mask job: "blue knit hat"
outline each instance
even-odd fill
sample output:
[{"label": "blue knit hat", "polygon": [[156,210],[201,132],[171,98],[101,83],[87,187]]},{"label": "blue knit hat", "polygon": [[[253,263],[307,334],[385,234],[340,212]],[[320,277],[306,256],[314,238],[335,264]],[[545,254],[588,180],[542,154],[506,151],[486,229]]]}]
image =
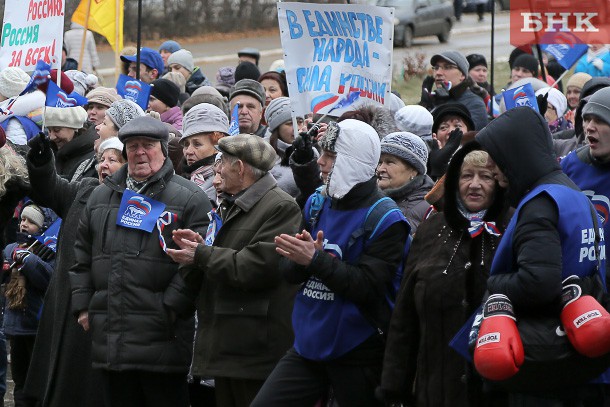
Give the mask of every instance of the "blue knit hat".
[{"label": "blue knit hat", "polygon": [[172,40],[168,40],[161,44],[162,45],[158,48],[160,53],[163,49],[171,53],[173,53],[183,48],[181,46],[178,42]]}]

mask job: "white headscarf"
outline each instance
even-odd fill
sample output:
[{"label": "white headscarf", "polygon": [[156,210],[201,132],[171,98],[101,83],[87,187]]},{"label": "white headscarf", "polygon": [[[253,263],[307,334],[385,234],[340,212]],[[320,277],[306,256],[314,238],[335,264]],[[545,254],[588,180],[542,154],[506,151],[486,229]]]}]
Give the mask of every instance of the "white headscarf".
[{"label": "white headscarf", "polygon": [[326,190],[328,196],[338,199],[342,198],[357,184],[370,180],[375,174],[375,170],[379,161],[381,148],[378,133],[369,125],[358,120],[348,119],[337,124],[340,130],[334,143],[334,151],[337,155],[332,171],[329,175]]}]

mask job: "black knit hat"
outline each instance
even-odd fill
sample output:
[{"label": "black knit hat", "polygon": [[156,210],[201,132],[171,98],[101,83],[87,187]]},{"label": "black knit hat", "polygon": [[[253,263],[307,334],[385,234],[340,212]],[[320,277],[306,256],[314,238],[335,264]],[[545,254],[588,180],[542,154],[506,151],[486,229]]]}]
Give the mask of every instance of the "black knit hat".
[{"label": "black knit hat", "polygon": [[261,74],[260,71],[256,65],[250,62],[243,61],[236,67],[234,77],[236,82],[237,82],[243,79],[251,79],[257,81]]},{"label": "black knit hat", "polygon": [[441,123],[446,116],[450,115],[454,115],[459,117],[463,119],[465,123],[468,128],[467,130],[474,130],[475,126],[470,113],[464,105],[460,103],[448,103],[441,105],[432,111],[433,120],[432,133],[436,133]]},{"label": "black knit hat", "polygon": [[532,73],[534,77],[538,77],[539,71],[539,67],[538,60],[533,56],[529,54],[522,54],[516,58],[513,64],[512,68],[520,67],[528,70]]},{"label": "black knit hat", "polygon": [[169,80],[165,79],[158,79],[153,81],[150,93],[151,95],[165,104],[171,108],[177,106],[180,93],[180,88],[176,84]]},{"label": "black knit hat", "polygon": [[470,54],[466,56],[466,58],[469,64],[469,70],[471,70],[477,66],[483,66],[487,68],[488,67],[486,59],[484,55],[480,54]]}]

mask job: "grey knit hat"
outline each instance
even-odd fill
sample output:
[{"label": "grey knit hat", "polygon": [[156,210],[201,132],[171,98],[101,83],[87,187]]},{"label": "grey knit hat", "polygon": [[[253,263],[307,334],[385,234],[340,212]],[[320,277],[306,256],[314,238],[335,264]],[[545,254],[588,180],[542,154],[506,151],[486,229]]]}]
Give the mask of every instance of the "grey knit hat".
[{"label": "grey knit hat", "polygon": [[292,111],[289,97],[280,97],[271,101],[265,110],[265,119],[269,127],[269,131],[272,132],[276,129],[282,124],[292,119]]},{"label": "grey knit hat", "polygon": [[428,155],[428,149],[424,141],[418,136],[409,132],[396,132],[388,135],[381,140],[381,153],[393,155],[403,160],[412,167],[420,174],[426,174]]},{"label": "grey knit hat", "polygon": [[433,123],[433,116],[427,109],[419,105],[408,105],[398,110],[395,115],[396,126],[402,131],[413,133],[421,137],[431,135]]},{"label": "grey knit hat", "polygon": [[180,65],[190,72],[193,72],[194,68],[194,62],[193,57],[191,52],[185,49],[181,49],[169,55],[167,62],[168,66],[171,66],[172,64],[176,64]]},{"label": "grey knit hat", "polygon": [[599,90],[592,95],[582,110],[582,114],[583,118],[588,115],[594,115],[598,117],[606,123],[610,125],[610,86]]},{"label": "grey knit hat", "polygon": [[229,122],[226,114],[220,108],[208,103],[200,103],[191,108],[186,114],[183,119],[183,123],[182,127],[183,135],[181,141],[189,137],[197,134],[215,132],[215,131],[228,134]]},{"label": "grey knit hat", "polygon": [[264,106],[266,99],[266,94],[263,85],[255,80],[249,79],[242,79],[235,84],[231,90],[230,96],[230,100],[236,96],[241,94],[245,94],[255,98]]},{"label": "grey knit hat", "polygon": [[132,101],[125,99],[121,99],[112,103],[108,109],[106,110],[106,114],[115,125],[119,130],[128,122],[134,118],[144,116],[145,114],[141,107]]},{"label": "grey knit hat", "polygon": [[440,59],[444,60],[457,66],[460,71],[468,78],[469,72],[469,65],[468,61],[464,55],[457,51],[450,51],[445,51],[438,54],[433,55],[430,61],[431,65],[435,66]]}]

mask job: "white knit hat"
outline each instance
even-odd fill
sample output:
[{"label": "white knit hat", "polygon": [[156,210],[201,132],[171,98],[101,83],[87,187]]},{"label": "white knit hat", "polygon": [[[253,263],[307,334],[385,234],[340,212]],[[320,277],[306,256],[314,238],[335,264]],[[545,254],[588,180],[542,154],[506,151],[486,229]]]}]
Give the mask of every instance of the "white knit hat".
[{"label": "white knit hat", "polygon": [[87,74],[83,72],[76,70],[69,70],[65,72],[66,76],[72,80],[74,87],[74,92],[75,92],[82,96],[85,96],[89,89],[97,85],[98,81],[98,77],[92,74]]},{"label": "white knit hat", "polygon": [[170,55],[167,61],[168,66],[171,66],[171,64],[179,64],[191,73],[194,69],[194,64],[193,57],[191,52],[185,49],[182,49],[175,52]]},{"label": "white knit hat", "polygon": [[265,119],[269,127],[269,131],[272,132],[276,129],[282,124],[292,119],[292,111],[289,97],[280,97],[271,101],[265,110]]},{"label": "white knit hat", "polygon": [[52,107],[46,107],[44,117],[45,115],[45,127],[63,127],[77,129],[82,128],[87,118],[87,112],[80,105],[75,107],[68,107],[64,108]]},{"label": "white knit hat", "polygon": [[433,117],[429,111],[420,105],[408,105],[398,110],[395,115],[395,121],[397,126],[400,130],[412,133],[421,137],[430,135],[432,133]]},{"label": "white knit hat", "polygon": [[105,150],[110,149],[115,149],[119,151],[119,154],[121,154],[123,150],[124,144],[117,138],[119,137],[111,137],[111,138],[104,140],[100,145],[98,149],[98,155],[101,156]]},{"label": "white knit hat", "polygon": [[30,76],[20,68],[16,67],[8,67],[0,72],[0,95],[9,98],[17,96],[24,90],[30,79]]}]

